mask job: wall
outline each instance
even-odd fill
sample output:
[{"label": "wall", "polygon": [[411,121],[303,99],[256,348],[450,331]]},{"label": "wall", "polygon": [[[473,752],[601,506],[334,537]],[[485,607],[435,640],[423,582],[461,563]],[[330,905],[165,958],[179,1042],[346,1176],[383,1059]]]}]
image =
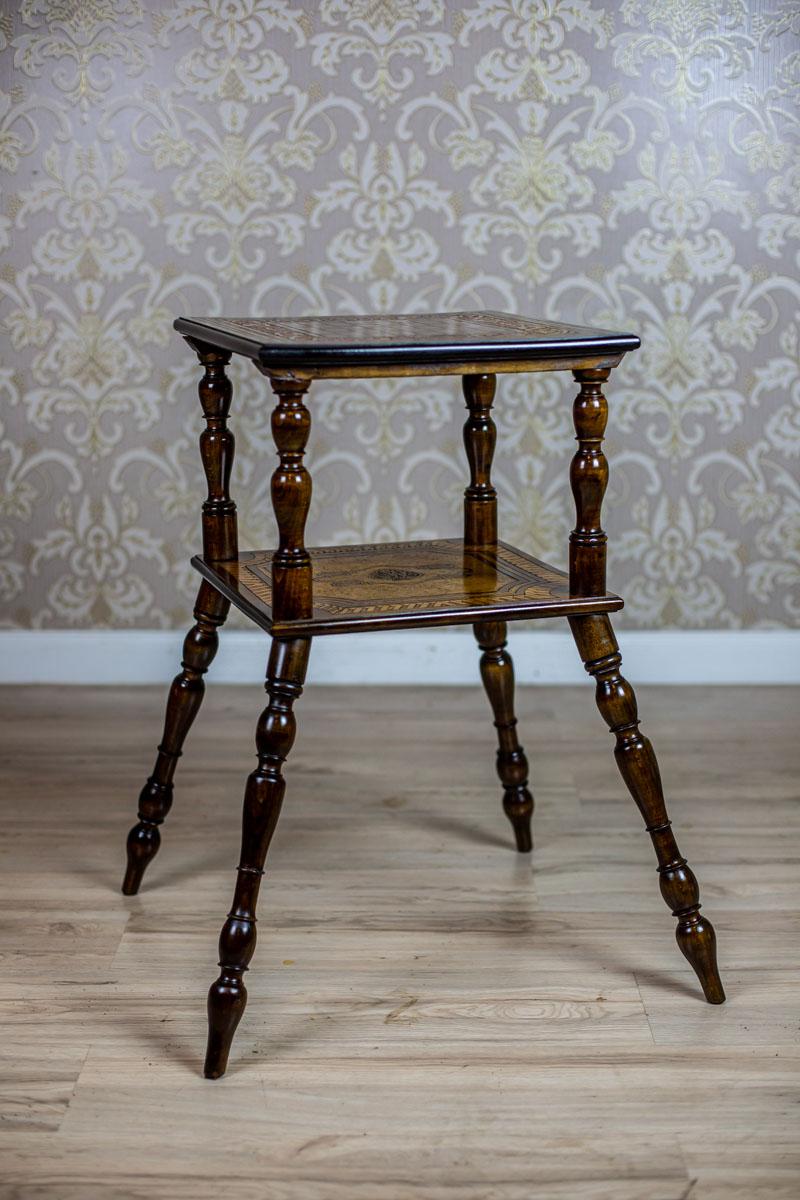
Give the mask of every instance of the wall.
[{"label": "wall", "polygon": [[[9,182],[3,212],[2,318],[9,335],[2,352],[0,596],[5,627],[184,627],[195,584],[186,560],[199,543],[196,375],[194,361],[170,326],[175,314],[288,314],[493,307],[640,332],[644,347],[618,371],[610,392],[610,585],[626,595],[628,626],[707,628],[779,627],[798,623],[799,528],[798,302],[800,21],[796,4],[645,0],[603,6],[584,0],[416,0],[327,0],[304,9],[276,0],[80,0],[22,0],[4,20],[1,162]],[[464,412],[453,380],[318,384],[313,393],[311,543],[438,536],[457,530],[466,469],[459,434]],[[573,511],[565,474],[572,450],[568,377],[509,377],[499,381],[497,470],[503,537],[562,565]],[[235,487],[245,547],[269,544],[270,396],[253,369],[237,370]]]}]

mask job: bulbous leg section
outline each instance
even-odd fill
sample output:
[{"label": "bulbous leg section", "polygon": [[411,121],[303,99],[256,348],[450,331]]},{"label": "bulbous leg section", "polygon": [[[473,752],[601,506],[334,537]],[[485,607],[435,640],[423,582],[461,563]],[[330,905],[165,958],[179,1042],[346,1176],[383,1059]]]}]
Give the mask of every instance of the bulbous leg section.
[{"label": "bulbous leg section", "polygon": [[267,852],[278,820],[285,789],[282,767],[294,741],[296,728],[293,706],[302,691],[310,647],[310,638],[272,642],[266,685],[269,702],[260,719],[256,732],[257,764],[247,781],[244,798],[241,853],[232,908],[220,934],[219,951],[220,974],[208,993],[209,1034],[204,1072],[207,1078],[219,1078],[226,1070],[231,1043],[246,1006],[247,994],[243,979],[256,948],[256,905]]},{"label": "bulbous leg section", "polygon": [[145,870],[158,851],[161,839],[159,827],[172,806],[173,783],[161,784],[150,776],[140,794],[138,810],[139,821],[131,830],[127,839],[127,865],[122,888],[123,895],[134,895],[138,892]]},{"label": "bulbous leg section", "polygon": [[173,680],[168,697],[163,735],[153,772],[139,795],[138,822],[130,831],[127,841],[127,866],[122,887],[124,895],[133,895],[138,892],[145,871],[160,847],[160,827],[171,808],[173,796],[173,776],[187,735],[201,705],[205,688],[203,677],[218,649],[218,628],[223,624],[231,604],[204,580],[200,587],[194,612],[196,622],[184,640],[182,670]]},{"label": "bulbous leg section", "polygon": [[256,940],[255,919],[249,922],[230,915],[220,934],[219,953],[221,972],[209,990],[207,1006],[208,1018],[208,1038],[204,1070],[205,1078],[216,1079],[225,1073],[233,1037],[246,1007],[247,993],[243,978],[244,973],[255,950]]},{"label": "bulbous leg section", "polygon": [[517,850],[524,853],[531,851],[533,846],[531,824],[534,805],[533,797],[528,788],[529,770],[527,758],[517,738],[517,723],[514,713],[514,676],[512,659],[506,650],[506,625],[502,622],[481,622],[474,625],[474,632],[482,653],[480,663],[481,677],[492,708],[498,736],[498,748],[496,762],[497,772],[504,789],[503,808],[513,828]]},{"label": "bulbous leg section", "polygon": [[699,887],[693,872],[680,853],[666,810],[658,765],[651,742],[640,732],[635,692],[621,674],[621,658],[609,617],[590,615],[570,618],[570,626],[587,671],[595,678],[597,706],[616,740],[615,757],[621,774],[643,817],[657,857],[661,894],[677,920],[676,936],[679,948],[695,971],[708,1003],[724,1003],[725,995],[717,968],[715,932],[710,922],[700,915]]},{"label": "bulbous leg section", "polygon": [[699,887],[694,874],[684,858],[676,858],[673,862],[658,868],[661,894],[677,920],[676,937],[679,948],[696,973],[707,1001],[713,1004],[722,1004],[726,998],[720,978],[717,964],[716,935],[712,923],[700,915]]}]

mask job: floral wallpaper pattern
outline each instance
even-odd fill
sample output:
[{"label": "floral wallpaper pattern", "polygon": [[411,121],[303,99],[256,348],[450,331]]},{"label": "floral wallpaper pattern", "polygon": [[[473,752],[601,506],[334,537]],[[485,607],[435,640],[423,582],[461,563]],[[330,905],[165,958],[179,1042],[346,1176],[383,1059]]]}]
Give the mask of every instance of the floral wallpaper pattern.
[{"label": "floral wallpaper pattern", "polygon": [[[608,449],[612,473],[606,509],[612,587],[626,595],[628,625],[738,628],[794,625],[800,616],[800,106],[800,6],[793,0],[466,0],[323,0],[307,7],[277,0],[18,0],[0,18],[0,160],[6,184],[0,219],[0,314],[4,331],[0,369],[0,611],[5,627],[184,626],[196,584],[187,562],[199,539],[196,363],[170,326],[175,315],[282,315],[493,308],[640,332],[643,345],[611,378]],[[320,382],[311,390],[312,543],[423,538],[456,533],[466,471],[460,437],[463,412],[457,380]],[[562,565],[573,514],[566,473],[572,448],[569,375],[500,378],[496,470],[504,538]],[[269,389],[252,367],[236,364],[233,424],[239,445],[234,483],[245,547],[271,544]]]}]

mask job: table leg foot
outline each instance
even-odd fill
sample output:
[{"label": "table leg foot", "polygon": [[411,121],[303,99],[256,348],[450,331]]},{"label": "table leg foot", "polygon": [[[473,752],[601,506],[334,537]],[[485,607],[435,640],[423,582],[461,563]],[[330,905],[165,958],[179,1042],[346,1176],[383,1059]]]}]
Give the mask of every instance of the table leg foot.
[{"label": "table leg foot", "polygon": [[512,659],[506,650],[506,623],[497,621],[475,623],[474,632],[481,651],[480,667],[483,684],[491,705],[498,736],[497,772],[504,789],[503,808],[513,828],[517,850],[522,853],[531,852],[533,845],[531,828],[534,800],[528,786],[529,767],[527,758],[517,738],[517,722],[514,713],[514,676]]}]

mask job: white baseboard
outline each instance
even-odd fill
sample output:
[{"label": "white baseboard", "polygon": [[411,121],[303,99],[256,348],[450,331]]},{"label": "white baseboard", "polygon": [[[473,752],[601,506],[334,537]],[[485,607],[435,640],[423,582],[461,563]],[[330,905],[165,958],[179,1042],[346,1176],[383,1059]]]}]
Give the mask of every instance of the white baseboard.
[{"label": "white baseboard", "polygon": [[[119,684],[162,683],[170,679],[178,667],[183,633],[158,630],[75,631],[71,630],[24,631],[0,630],[0,683]],[[800,629],[747,631],[624,631],[619,634],[626,675],[637,684],[800,684]],[[308,683],[328,684],[465,684],[478,682],[477,649],[470,628],[359,634],[318,638],[312,649]],[[568,631],[513,630],[508,631],[519,684],[570,684],[586,678]],[[214,680],[226,683],[263,682],[269,639],[257,631],[229,631],[221,634],[219,654],[211,669]]]}]

